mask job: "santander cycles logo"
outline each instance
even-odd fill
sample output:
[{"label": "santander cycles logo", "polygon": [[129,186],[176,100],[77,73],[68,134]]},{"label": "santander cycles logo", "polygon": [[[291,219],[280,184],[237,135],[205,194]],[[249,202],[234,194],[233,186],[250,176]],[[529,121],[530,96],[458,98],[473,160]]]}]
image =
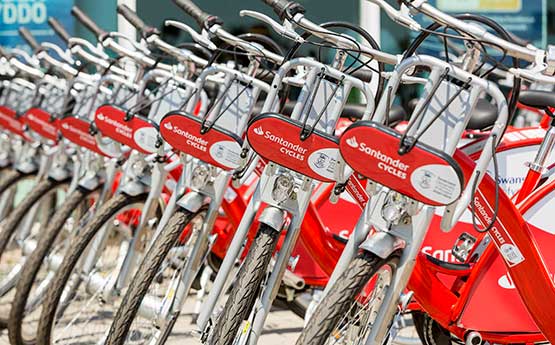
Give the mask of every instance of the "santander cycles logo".
[{"label": "santander cycles logo", "polygon": [[172,122],[166,122],[165,124],[164,122],[164,127],[169,130],[172,131],[174,127],[173,126],[171,123]]},{"label": "santander cycles logo", "polygon": [[351,147],[354,148],[358,148],[359,145],[356,139],[357,138],[353,136],[353,137],[346,139],[346,143]]},{"label": "santander cycles logo", "polygon": [[260,126],[255,128],[254,127],[253,132],[258,135],[263,135],[264,133],[264,131],[262,127]]}]

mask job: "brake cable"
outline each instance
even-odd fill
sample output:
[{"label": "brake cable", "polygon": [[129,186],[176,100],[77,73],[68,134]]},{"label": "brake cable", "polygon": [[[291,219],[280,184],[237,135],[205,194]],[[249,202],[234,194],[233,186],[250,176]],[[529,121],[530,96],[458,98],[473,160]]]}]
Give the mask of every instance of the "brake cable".
[{"label": "brake cable", "polygon": [[[240,96],[247,90],[252,86],[252,81],[249,81],[249,83],[243,87],[224,109],[220,111],[216,118],[207,125],[206,126],[208,116],[204,117],[201,125],[201,129],[200,131],[202,135],[208,132],[228,109],[237,101],[238,101]],[[226,89],[222,94],[221,100],[222,104],[227,92],[231,87],[236,78],[234,78]],[[216,102],[212,108],[213,110],[216,104]],[[206,113],[209,114],[209,112]]]},{"label": "brake cable", "polygon": [[417,113],[413,115],[415,120],[410,122],[407,127],[400,140],[399,154],[404,154],[411,150],[417,142],[407,145],[405,143],[407,140],[407,135],[410,130],[416,123],[420,117],[429,106],[432,98],[440,86],[442,81],[446,79],[449,73],[450,69],[447,67],[441,75],[438,81],[432,88],[426,97],[423,103],[425,106],[420,107]]}]

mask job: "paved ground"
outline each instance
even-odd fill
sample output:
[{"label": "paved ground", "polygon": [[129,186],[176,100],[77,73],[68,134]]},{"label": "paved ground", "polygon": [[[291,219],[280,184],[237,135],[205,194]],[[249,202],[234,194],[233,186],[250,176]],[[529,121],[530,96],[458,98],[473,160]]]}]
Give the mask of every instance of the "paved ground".
[{"label": "paved ground", "polygon": [[[286,345],[293,344],[301,331],[302,321],[298,316],[287,310],[275,309],[270,315],[266,323],[265,329],[258,344],[265,345]],[[190,316],[184,316],[178,324],[178,329],[170,338],[168,345],[200,345],[198,338],[193,332],[194,329],[190,323]],[[0,345],[9,345],[8,337],[6,331],[0,331]],[[402,335],[406,335],[415,336],[415,331],[410,328],[403,330]]]},{"label": "paved ground", "polygon": [[[301,331],[302,323],[302,319],[297,316],[288,310],[277,309],[272,311],[267,321],[265,330],[258,344],[269,345],[282,345],[293,344]],[[193,331],[195,329],[191,323],[191,319],[190,315],[183,315],[179,320],[176,328],[169,340],[168,345],[175,345],[180,344],[195,345],[200,344],[197,336]],[[3,331],[0,334],[0,345],[9,345],[7,332]],[[92,344],[91,339],[83,340],[82,337],[78,344]],[[190,307],[192,298],[188,303]],[[78,333],[83,333],[81,328]]]},{"label": "paved ground", "polygon": [[[293,344],[301,331],[302,323],[302,319],[288,310],[274,308],[270,314],[266,323],[264,331],[260,339],[259,344],[264,345],[286,345]],[[179,320],[173,333],[167,344],[170,345],[198,345],[202,344],[198,341],[198,337],[194,332],[194,327],[191,323],[191,315],[183,315]],[[6,331],[0,331],[0,345],[9,345],[8,337]],[[416,337],[416,334],[413,328],[405,328],[400,335]],[[94,344],[91,338],[85,339],[81,338],[80,341],[71,342],[75,344]],[[193,299],[189,298],[186,308],[192,309]],[[108,318],[99,321],[104,322],[108,321]],[[78,333],[82,334],[82,329],[79,329]],[[141,344],[141,342],[135,342],[132,344]],[[419,343],[413,343],[410,345],[415,345]]]}]

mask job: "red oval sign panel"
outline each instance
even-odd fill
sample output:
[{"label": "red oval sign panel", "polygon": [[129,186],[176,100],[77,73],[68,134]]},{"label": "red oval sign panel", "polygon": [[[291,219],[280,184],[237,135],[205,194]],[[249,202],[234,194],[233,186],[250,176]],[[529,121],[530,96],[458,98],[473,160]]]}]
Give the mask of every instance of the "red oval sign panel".
[{"label": "red oval sign panel", "polygon": [[294,121],[279,114],[265,114],[255,117],[250,123],[247,132],[247,136],[250,146],[264,159],[271,161],[309,177],[324,182],[335,182],[336,168],[340,156],[337,138],[325,134],[315,130],[306,140],[301,140],[302,126]]},{"label": "red oval sign panel", "polygon": [[41,136],[56,143],[59,139],[58,120],[52,118],[51,114],[39,108],[31,108],[25,113],[24,117],[27,124],[29,128]]},{"label": "red oval sign panel", "polygon": [[340,138],[340,147],[341,153],[346,162],[358,173],[378,183],[426,204],[437,206],[446,205],[452,203],[458,199],[462,191],[464,182],[462,172],[457,163],[449,156],[442,152],[418,142],[413,149],[402,155],[398,153],[401,137],[400,133],[390,128],[371,121],[358,121],[349,127]]},{"label": "red oval sign panel", "polygon": [[215,125],[205,133],[201,133],[202,123],[202,119],[182,112],[165,114],[160,123],[160,133],[163,139],[172,147],[212,165],[219,167],[225,170],[231,170],[239,167],[242,144],[242,140],[236,135]]},{"label": "red oval sign panel", "polygon": [[103,105],[96,110],[95,117],[95,123],[98,130],[104,135],[120,143],[128,146],[143,153],[148,154],[157,152],[158,128],[154,122],[139,115],[133,115],[130,119],[126,119],[127,115],[126,111],[117,107],[109,105]]}]

